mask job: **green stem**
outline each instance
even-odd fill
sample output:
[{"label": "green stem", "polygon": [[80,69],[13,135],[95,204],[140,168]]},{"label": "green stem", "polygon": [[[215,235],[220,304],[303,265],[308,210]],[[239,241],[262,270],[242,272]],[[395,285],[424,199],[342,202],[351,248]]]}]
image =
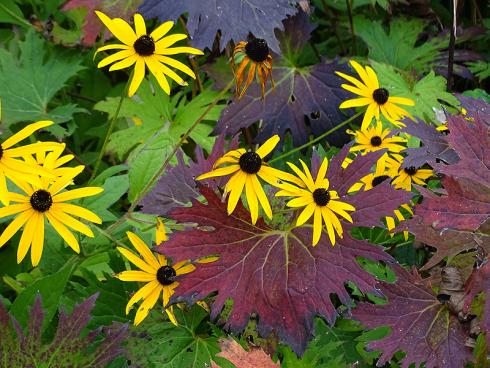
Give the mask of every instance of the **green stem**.
[{"label": "green stem", "polygon": [[211,104],[206,109],[187,131],[182,135],[178,143],[174,147],[160,168],[147,183],[145,186],[135,199],[126,213],[117,221],[107,228],[107,233],[109,233],[125,221],[128,216],[130,216],[143,197],[148,193],[155,183],[165,171],[173,158],[181,146],[187,139],[192,132],[207,115],[218,103],[226,93],[234,84],[234,80],[231,80],[221,91]]},{"label": "green stem", "polygon": [[105,137],[103,144],[96,162],[91,176],[88,182],[91,182],[95,178],[103,158],[104,157],[108,142],[114,128],[122,106],[123,101],[126,96],[129,85],[132,78],[132,72],[125,87],[121,94],[115,113],[111,120],[107,131]]},{"label": "green stem", "polygon": [[364,110],[357,113],[326,132],[310,141],[294,149],[290,150],[283,154],[279,156],[274,158],[267,162],[270,164],[301,150],[316,143],[320,141],[332,133],[336,131],[342,127],[348,124],[364,113]]},{"label": "green stem", "polygon": [[352,4],[352,0],[346,0],[346,3],[348,12],[350,28],[352,39],[352,54],[354,55],[357,53],[356,48],[356,39],[353,21]]}]

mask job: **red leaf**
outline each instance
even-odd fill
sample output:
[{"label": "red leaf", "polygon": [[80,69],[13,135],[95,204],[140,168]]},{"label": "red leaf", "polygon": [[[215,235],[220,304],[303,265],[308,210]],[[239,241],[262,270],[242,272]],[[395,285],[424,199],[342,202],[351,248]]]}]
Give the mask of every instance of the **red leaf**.
[{"label": "red leaf", "polygon": [[356,261],[357,256],[377,260],[392,260],[380,247],[354,239],[346,232],[334,247],[330,246],[325,232],[316,248],[311,246],[312,226],[308,225],[290,230],[271,229],[261,218],[255,226],[249,223],[250,214],[240,204],[232,215],[228,216],[225,203],[209,188],[202,188],[201,192],[207,200],[207,205],[194,201],[192,207],[176,208],[171,213],[171,217],[181,223],[196,223],[201,227],[176,233],[172,238],[156,249],[177,261],[185,259],[195,259],[215,254],[219,254],[219,260],[211,263],[197,264],[197,269],[181,279],[172,302],[185,301],[193,303],[217,291],[218,295],[211,309],[211,317],[216,318],[229,298],[233,299],[233,307],[225,327],[237,332],[243,331],[251,314],[257,313],[259,317],[258,330],[262,336],[266,336],[273,331],[299,353],[304,351],[307,341],[312,337],[313,317],[319,314],[332,324],[338,314],[329,296],[335,293],[343,304],[350,304],[351,300],[344,284],[352,280],[362,291],[373,291],[375,280],[370,274],[361,269]]},{"label": "red leaf", "polygon": [[431,289],[418,274],[411,274],[399,266],[395,266],[394,270],[398,278],[395,284],[380,282],[379,286],[389,303],[383,305],[376,305],[365,303],[360,304],[353,312],[353,317],[357,319],[370,328],[375,328],[388,325],[391,329],[391,333],[382,339],[368,344],[369,348],[383,351],[377,364],[381,366],[389,361],[397,351],[405,351],[406,355],[402,362],[402,368],[408,368],[413,362],[417,368],[424,361],[426,368],[444,367],[449,368],[459,368],[464,367],[465,363],[472,360],[471,350],[464,345],[468,334],[456,317],[450,313],[446,306],[440,303]]},{"label": "red leaf", "polygon": [[[259,348],[251,348],[250,351],[246,351],[234,340],[230,338],[226,339],[220,339],[219,343],[222,351],[216,356],[222,357],[232,362],[236,367],[243,368],[279,368],[280,364],[272,361],[269,355]],[[213,362],[211,368],[218,368],[220,367]]]},{"label": "red leaf", "polygon": [[490,190],[475,184],[470,181],[461,179],[457,181],[451,177],[445,177],[442,182],[447,192],[447,196],[438,196],[425,189],[419,188],[424,197],[423,202],[415,207],[415,213],[423,218],[424,223],[437,229],[446,228],[461,230],[473,231],[477,229],[486,221],[490,218]]},{"label": "red leaf", "polygon": [[[101,0],[68,0],[61,9],[65,11],[77,8],[87,8],[87,13],[83,29],[84,36],[82,42],[84,46],[89,47],[94,45],[97,38],[104,29],[105,29],[102,23],[95,14],[95,10],[99,10],[111,17],[119,17],[129,21],[131,15],[137,8],[142,0],[118,0],[109,2]],[[109,32],[105,30],[104,39],[107,39],[111,37]]]}]

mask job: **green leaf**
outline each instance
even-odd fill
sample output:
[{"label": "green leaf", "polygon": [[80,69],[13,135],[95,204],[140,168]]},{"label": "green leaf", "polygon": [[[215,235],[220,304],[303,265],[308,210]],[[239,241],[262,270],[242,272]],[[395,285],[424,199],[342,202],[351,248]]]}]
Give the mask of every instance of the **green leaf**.
[{"label": "green leaf", "polygon": [[11,307],[10,312],[22,326],[26,326],[29,316],[29,312],[27,306],[33,304],[37,294],[41,294],[45,311],[45,316],[43,328],[46,328],[57,311],[59,303],[74,266],[74,260],[72,257],[72,261],[67,262],[59,271],[39,279],[27,287],[15,300]]},{"label": "green leaf", "polygon": [[486,61],[480,60],[476,61],[467,63],[468,67],[473,74],[481,81],[485,80],[486,78],[490,77],[490,63]]},{"label": "green leaf", "polygon": [[350,321],[338,321],[343,324],[342,328],[329,326],[318,317],[315,321],[315,338],[309,343],[308,348],[300,359],[289,347],[281,346],[280,350],[283,355],[282,364],[282,368],[336,368],[351,367],[354,362],[358,361],[361,357],[356,349],[357,343],[355,339],[361,335],[361,328],[353,328]]},{"label": "green leaf", "polygon": [[381,85],[388,89],[391,95],[409,98],[415,101],[415,106],[402,106],[415,116],[426,121],[436,121],[436,111],[442,109],[443,105],[438,101],[443,101],[447,104],[453,106],[459,106],[460,103],[456,97],[446,91],[446,80],[441,76],[436,76],[433,70],[418,81],[411,81],[406,79],[400,74],[395,71],[394,68],[388,65],[375,62],[371,62],[377,74]]},{"label": "green leaf", "polygon": [[[135,146],[146,141],[155,134],[165,133],[169,145],[173,147],[179,140],[181,136],[204,112],[220,93],[207,88],[189,102],[183,92],[176,93],[170,97],[163,92],[159,87],[154,88],[157,84],[145,80],[137,91],[138,98],[124,98],[119,117],[128,118],[130,122],[128,127],[112,134],[109,142],[108,149],[113,152],[121,159]],[[208,137],[212,130],[212,125],[206,124],[206,120],[216,121],[225,105],[216,105],[208,113],[203,121],[193,131],[190,136],[196,143],[206,150],[211,150],[215,137]],[[109,98],[94,105],[95,109],[108,113],[111,118],[116,110],[119,98]]]},{"label": "green leaf", "polygon": [[[102,193],[96,196],[86,198],[83,202],[84,207],[93,211],[104,221],[114,221],[118,218],[108,209],[116,202],[129,190],[129,177],[126,173],[125,175],[113,176],[105,179],[103,186],[104,190]],[[118,172],[121,168],[121,166],[116,166]],[[115,168],[110,168],[105,171],[113,170]],[[100,175],[96,180],[99,182]],[[100,185],[99,183],[94,185]]]},{"label": "green leaf", "polygon": [[29,27],[30,25],[24,18],[24,16],[21,10],[17,4],[12,0],[3,0],[0,4],[0,23],[9,23],[19,25],[26,27]]},{"label": "green leaf", "polygon": [[361,17],[355,17],[355,26],[356,34],[367,44],[369,51],[369,58],[378,62],[389,64],[397,68],[408,71],[414,69],[419,72],[429,71],[437,57],[440,50],[447,46],[447,39],[433,38],[416,46],[419,35],[424,29],[426,24],[422,20],[414,19],[395,18],[390,24],[390,29],[389,34],[386,33],[380,21],[374,21]]},{"label": "green leaf", "polygon": [[[16,56],[8,50],[0,49],[0,97],[2,101],[2,122],[8,126],[14,123],[23,121],[50,120],[60,123],[70,120],[75,112],[82,111],[73,104],[62,105],[51,109],[49,103],[59,90],[64,87],[68,79],[81,70],[80,58],[68,53],[53,51],[47,52],[47,44],[31,29],[26,35],[25,40],[19,43],[20,54]],[[63,130],[54,128],[53,133],[61,135]]]},{"label": "green leaf", "polygon": [[174,326],[171,322],[162,321],[160,317],[157,321],[152,318],[155,314],[149,316],[135,331],[127,341],[128,356],[133,365],[148,368],[182,368],[196,368],[209,367],[216,354],[221,351],[216,336],[210,336],[207,319],[208,315],[201,307],[194,305],[188,312],[184,312],[174,306],[174,311],[180,326]]}]

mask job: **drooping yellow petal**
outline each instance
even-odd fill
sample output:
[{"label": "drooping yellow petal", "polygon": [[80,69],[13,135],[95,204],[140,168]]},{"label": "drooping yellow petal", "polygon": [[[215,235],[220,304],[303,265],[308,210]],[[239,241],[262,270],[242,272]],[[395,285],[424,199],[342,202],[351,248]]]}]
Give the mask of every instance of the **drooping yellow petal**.
[{"label": "drooping yellow petal", "polygon": [[227,208],[228,214],[231,214],[234,210],[239,200],[245,184],[247,174],[241,171],[239,171],[236,175],[236,184],[232,189],[231,187],[230,195],[228,199],[228,203]]},{"label": "drooping yellow petal", "polygon": [[121,60],[124,59],[128,58],[134,55],[135,51],[132,49],[126,49],[128,50],[123,50],[106,57],[100,61],[97,65],[98,68],[102,68],[108,65]]},{"label": "drooping yellow petal", "polygon": [[246,178],[245,185],[245,189],[247,201],[251,215],[252,224],[256,224],[256,222],[258,218],[258,203],[257,198],[251,178],[251,175],[247,175]]},{"label": "drooping yellow petal", "polygon": [[[148,283],[138,290],[130,299],[126,307],[126,314],[129,314],[131,307],[142,299],[146,299],[155,289],[159,289],[162,287],[156,279]],[[120,278],[119,277],[118,274],[116,277]]]},{"label": "drooping yellow petal", "polygon": [[272,219],[272,210],[268,199],[256,175],[251,175],[252,184],[253,184],[256,195],[258,200],[266,215],[269,219]]},{"label": "drooping yellow petal", "polygon": [[192,54],[197,55],[201,55],[205,54],[200,50],[195,48],[189,47],[184,47],[177,47],[161,49],[163,50],[157,54],[164,55],[172,55],[184,53]]},{"label": "drooping yellow petal", "polygon": [[6,217],[15,214],[29,210],[32,206],[28,203],[22,203],[20,204],[14,204],[6,206],[7,207],[0,208],[0,218]]},{"label": "drooping yellow petal", "polygon": [[313,246],[317,245],[321,237],[323,225],[322,221],[321,208],[317,207],[315,207],[314,214],[313,227],[313,231],[312,244]]},{"label": "drooping yellow petal", "polygon": [[158,287],[153,290],[144,300],[138,309],[135,318],[134,323],[136,326],[140,324],[147,316],[149,312],[154,306],[156,303],[158,299],[160,294],[161,288]]},{"label": "drooping yellow petal", "polygon": [[62,211],[69,214],[82,218],[86,220],[97,224],[101,224],[102,220],[93,212],[80,206],[67,203],[53,203],[52,207]]},{"label": "drooping yellow petal", "polygon": [[[5,176],[2,171],[2,167],[0,165],[0,202],[5,206],[9,206],[10,202],[10,199]],[[2,213],[3,207],[1,210],[0,208],[0,213]],[[0,217],[4,217],[2,216],[0,215]],[[5,215],[3,216],[7,216],[9,215]]]},{"label": "drooping yellow petal", "polygon": [[332,246],[334,246],[335,242],[335,234],[333,226],[331,219],[328,214],[328,208],[324,206],[321,210],[322,216],[327,229],[327,233]]},{"label": "drooping yellow petal", "polygon": [[27,221],[24,227],[22,235],[18,246],[17,253],[17,263],[20,264],[25,257],[31,245],[35,232],[37,233],[38,216],[42,216],[37,212],[33,211],[31,215]]},{"label": "drooping yellow petal", "polygon": [[76,253],[80,253],[80,247],[78,242],[74,235],[66,227],[47,211],[46,213],[45,211],[46,216],[53,227],[64,240]]},{"label": "drooping yellow petal", "polygon": [[138,59],[135,65],[133,77],[130,84],[128,92],[128,96],[131,97],[135,94],[140,85],[144,78],[145,74],[145,63],[143,59]]},{"label": "drooping yellow petal", "polygon": [[123,69],[128,68],[134,64],[138,59],[138,58],[135,53],[133,55],[126,58],[111,65],[109,69],[109,71],[114,71]]},{"label": "drooping yellow petal", "polygon": [[156,238],[156,245],[158,245],[162,243],[167,240],[167,237],[165,225],[163,221],[159,218],[157,218]]},{"label": "drooping yellow petal", "polygon": [[0,237],[0,248],[22,227],[33,214],[34,210],[27,210],[27,211],[20,213],[7,227],[3,232]]},{"label": "drooping yellow petal", "polygon": [[315,210],[316,206],[314,202],[311,202],[305,207],[297,219],[296,226],[300,226],[310,219],[313,214]]},{"label": "drooping yellow petal", "polygon": [[192,78],[195,79],[196,77],[195,72],[194,74],[193,70],[183,63],[179,61],[172,58],[166,56],[156,55],[158,61],[163,62],[161,63],[167,64],[179,70],[188,75]]},{"label": "drooping yellow petal", "polygon": [[65,213],[59,210],[54,209],[50,208],[49,212],[55,218],[66,226],[87,236],[92,238],[94,235],[92,231],[88,226]]},{"label": "drooping yellow petal", "polygon": [[36,226],[35,230],[36,232],[32,239],[31,252],[31,261],[33,266],[36,267],[39,263],[42,255],[44,242],[44,230],[45,232],[44,216],[38,213]]}]

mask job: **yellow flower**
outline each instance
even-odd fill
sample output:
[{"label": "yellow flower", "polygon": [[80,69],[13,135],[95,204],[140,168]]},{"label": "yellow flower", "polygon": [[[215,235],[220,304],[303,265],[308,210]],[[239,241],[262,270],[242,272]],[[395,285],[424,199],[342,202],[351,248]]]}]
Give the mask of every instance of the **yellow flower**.
[{"label": "yellow flower", "polygon": [[[272,220],[272,211],[267,197],[258,178],[260,178],[271,185],[277,186],[279,179],[291,180],[295,180],[294,176],[268,166],[263,160],[275,147],[278,143],[280,139],[278,135],[274,135],[265,142],[255,151],[247,151],[243,148],[231,151],[227,153],[215,162],[214,169],[210,172],[200,175],[196,180],[201,180],[213,177],[224,176],[233,174],[225,186],[225,195],[229,194],[227,210],[229,215],[233,212],[239,200],[244,188],[251,215],[252,223],[255,224],[258,218],[259,207],[257,206],[260,204],[268,218]],[[218,167],[224,164],[230,164],[223,167]]]},{"label": "yellow flower", "polygon": [[350,150],[351,152],[356,151],[362,151],[362,153],[373,152],[382,149],[387,149],[388,151],[397,153],[407,148],[400,143],[406,143],[406,139],[396,136],[390,136],[391,130],[387,129],[383,129],[381,121],[377,121],[375,126],[355,131],[348,131],[355,136],[356,143]]},{"label": "yellow flower", "polygon": [[[267,42],[263,39],[257,38],[253,38],[250,42],[241,41],[235,46],[232,57],[232,68],[237,80],[236,89],[236,94],[240,99],[244,94],[249,86],[255,78],[257,73],[259,78],[261,87],[262,97],[265,95],[265,85],[269,76],[273,87],[274,87],[274,82],[272,76],[272,64],[273,60]],[[247,77],[243,89],[242,85],[247,68],[249,65]],[[238,65],[236,69],[234,65]]]},{"label": "yellow flower", "polygon": [[[51,173],[56,177],[60,177],[68,174],[74,170],[77,170],[77,168],[69,167],[63,167],[61,166],[71,161],[75,156],[71,154],[61,156],[66,146],[64,143],[60,144],[50,152],[42,151],[36,152],[34,156],[30,154],[23,157],[25,162],[32,166],[38,165],[49,171]],[[49,182],[53,178],[40,177],[41,181],[45,181],[45,185],[49,184]]]},{"label": "yellow flower", "polygon": [[30,164],[24,161],[17,159],[24,156],[57,148],[61,144],[54,142],[39,142],[19,147],[13,148],[13,146],[32,135],[36,131],[42,128],[52,125],[53,121],[40,121],[28,125],[24,128],[4,141],[0,143],[0,201],[7,206],[9,205],[9,200],[6,177],[12,180],[26,182],[37,185],[40,185],[39,179],[38,175],[47,176],[53,178],[53,175],[36,164]]},{"label": "yellow flower", "polygon": [[203,51],[190,47],[169,47],[188,36],[184,34],[175,34],[164,37],[175,24],[170,20],[160,25],[148,35],[143,17],[139,14],[134,14],[134,32],[129,24],[122,19],[118,18],[111,19],[101,11],[96,11],[97,16],[112,33],[122,44],[113,44],[100,47],[96,53],[107,50],[120,49],[122,50],[105,58],[97,64],[99,69],[113,63],[109,70],[113,71],[128,68],[135,64],[133,77],[127,95],[132,96],[137,90],[145,76],[145,64],[157,80],[160,86],[166,93],[170,95],[170,86],[165,76],[169,77],[180,85],[188,85],[185,81],[168,66],[175,68],[196,79],[194,72],[185,64],[167,56],[185,53],[203,55]]},{"label": "yellow flower", "polygon": [[[117,248],[130,262],[141,270],[134,270],[124,271],[115,276],[122,281],[141,282],[147,283],[142,287],[132,296],[127,305],[126,310],[126,314],[128,314],[132,306],[141,300],[143,300],[136,313],[134,324],[138,325],[146,318],[149,312],[155,305],[162,292],[163,296],[163,307],[166,307],[175,289],[179,284],[178,282],[173,280],[174,277],[192,272],[196,268],[187,261],[183,261],[171,266],[166,257],[160,254],[155,257],[149,248],[138,236],[128,230],[127,235],[132,244],[141,256],[141,257],[126,249],[121,247]],[[177,325],[177,322],[173,313],[173,306],[168,306],[165,310],[171,322]]]},{"label": "yellow flower", "polygon": [[313,180],[311,173],[305,163],[301,159],[300,161],[303,168],[303,172],[295,165],[288,162],[288,164],[298,177],[301,183],[299,187],[295,185],[284,183],[278,186],[282,189],[275,196],[287,196],[296,197],[288,202],[286,206],[296,208],[305,207],[297,219],[296,226],[300,226],[313,216],[313,231],[312,246],[316,245],[320,241],[324,222],[332,247],[335,243],[335,233],[341,238],[344,236],[342,226],[337,216],[340,216],[352,223],[352,218],[346,211],[356,211],[351,204],[336,200],[340,198],[335,190],[328,190],[329,186],[329,182],[326,176],[328,165],[328,160],[324,158],[317,175],[316,180]]},{"label": "yellow flower", "polygon": [[380,119],[380,113],[391,122],[396,125],[401,125],[397,121],[406,116],[411,116],[408,112],[396,104],[411,106],[415,105],[413,100],[407,98],[390,96],[388,90],[380,86],[376,74],[372,68],[368,66],[364,68],[359,64],[353,60],[349,62],[362,80],[359,80],[350,76],[340,72],[335,73],[348,81],[353,85],[342,84],[341,87],[361,97],[352,99],[342,103],[338,108],[349,108],[354,107],[367,106],[362,122],[361,129],[366,129],[374,117],[378,120]]},{"label": "yellow flower", "polygon": [[157,218],[156,238],[156,244],[158,245],[163,242],[167,240],[166,230],[164,222],[159,218]]},{"label": "yellow flower", "polygon": [[433,175],[433,170],[429,169],[422,169],[411,166],[403,169],[399,169],[398,173],[396,177],[392,183],[396,189],[403,189],[411,192],[412,182],[421,185],[425,185],[425,180]]},{"label": "yellow flower", "polygon": [[73,215],[98,224],[102,222],[96,214],[82,207],[64,202],[74,199],[96,195],[104,190],[98,187],[88,187],[65,191],[61,191],[74,180],[72,179],[83,170],[83,165],[78,168],[44,186],[37,187],[20,181],[13,180],[16,185],[27,194],[9,193],[10,200],[15,203],[0,209],[0,218],[16,214],[15,219],[9,224],[0,237],[0,248],[24,225],[17,253],[17,262],[20,264],[31,247],[31,258],[33,266],[37,266],[41,258],[43,247],[45,226],[44,222],[45,217],[56,231],[75,252],[80,253],[79,243],[68,227],[89,237],[94,237],[93,233],[88,226],[71,216]]}]

